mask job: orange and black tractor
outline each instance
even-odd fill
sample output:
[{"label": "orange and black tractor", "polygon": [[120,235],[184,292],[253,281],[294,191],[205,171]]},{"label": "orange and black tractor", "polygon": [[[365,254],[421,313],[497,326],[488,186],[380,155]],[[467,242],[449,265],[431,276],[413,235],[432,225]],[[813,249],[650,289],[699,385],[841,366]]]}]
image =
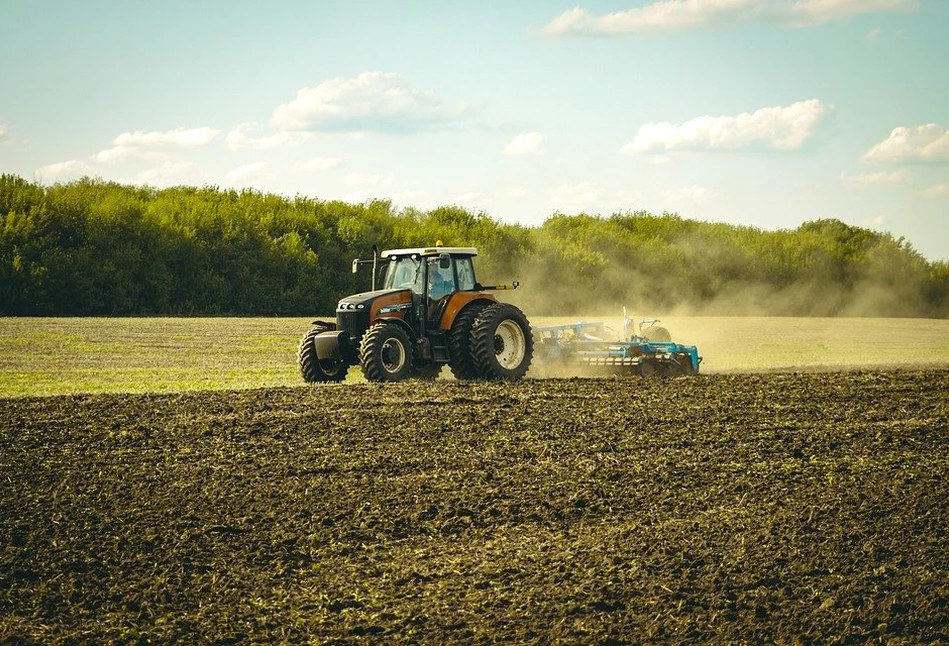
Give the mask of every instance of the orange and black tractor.
[{"label": "orange and black tractor", "polygon": [[[434,380],[446,363],[457,379],[514,380],[522,378],[529,368],[533,354],[532,328],[523,312],[512,304],[499,302],[491,291],[517,288],[517,284],[484,286],[477,282],[473,260],[478,250],[468,247],[444,247],[438,244],[434,247],[388,250],[368,260],[353,260],[353,273],[362,265],[372,264],[372,291],[346,297],[338,302],[335,324],[317,321],[302,339],[298,351],[299,368],[306,382],[338,382],[344,380],[350,366],[359,365],[367,380],[375,382],[398,381],[411,377]],[[376,290],[376,278],[385,269],[381,289]]]}]

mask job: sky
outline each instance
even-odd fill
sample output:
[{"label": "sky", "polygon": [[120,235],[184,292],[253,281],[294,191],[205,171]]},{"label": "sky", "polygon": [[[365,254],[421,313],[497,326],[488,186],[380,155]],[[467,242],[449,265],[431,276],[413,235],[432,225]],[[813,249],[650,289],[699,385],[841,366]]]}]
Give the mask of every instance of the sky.
[{"label": "sky", "polygon": [[147,186],[206,185],[353,202],[383,197],[402,207],[461,206],[504,222],[538,226],[553,213],[675,212],[686,218],[773,229],[792,229],[810,220],[830,217],[904,238],[930,260],[949,260],[949,0],[268,0],[0,0],[0,170],[48,185],[87,176]]}]

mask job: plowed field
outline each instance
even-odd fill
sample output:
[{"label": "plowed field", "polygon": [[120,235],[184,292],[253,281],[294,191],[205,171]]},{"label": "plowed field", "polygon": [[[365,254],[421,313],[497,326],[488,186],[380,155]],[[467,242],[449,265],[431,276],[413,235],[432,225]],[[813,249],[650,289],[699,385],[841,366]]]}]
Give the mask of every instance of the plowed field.
[{"label": "plowed field", "polygon": [[949,370],[913,371],[702,376],[669,380],[603,379],[530,380],[512,385],[446,381],[378,386],[366,384],[163,395],[100,395],[0,400],[0,642],[7,643],[504,643],[519,642],[597,644],[656,642],[949,643]]}]

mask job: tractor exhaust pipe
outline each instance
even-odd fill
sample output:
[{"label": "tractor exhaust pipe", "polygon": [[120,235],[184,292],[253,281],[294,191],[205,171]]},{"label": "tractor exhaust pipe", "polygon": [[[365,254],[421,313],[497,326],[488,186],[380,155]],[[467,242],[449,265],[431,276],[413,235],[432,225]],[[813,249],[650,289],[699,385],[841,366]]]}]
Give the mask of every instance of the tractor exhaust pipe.
[{"label": "tractor exhaust pipe", "polygon": [[363,265],[372,264],[372,270],[370,280],[370,291],[375,291],[376,287],[379,257],[379,250],[378,246],[374,244],[372,247],[373,256],[371,260],[361,259],[357,258],[352,261],[352,273],[354,274],[358,273],[358,268]]},{"label": "tractor exhaust pipe", "polygon": [[378,264],[379,251],[378,246],[374,244],[372,247],[373,256],[372,263],[371,291],[376,291],[376,280]]}]

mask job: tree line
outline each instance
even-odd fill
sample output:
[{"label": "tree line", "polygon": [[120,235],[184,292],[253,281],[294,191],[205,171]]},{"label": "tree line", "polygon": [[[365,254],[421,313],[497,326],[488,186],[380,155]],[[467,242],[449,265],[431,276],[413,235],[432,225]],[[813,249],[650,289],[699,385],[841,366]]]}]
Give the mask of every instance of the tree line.
[{"label": "tree line", "polygon": [[553,214],[538,228],[510,224],[452,205],[429,210],[395,208],[389,200],[372,200],[358,204],[208,187],[150,188],[89,179],[45,187],[6,173],[0,176],[0,315],[332,315],[339,297],[368,289],[368,276],[350,273],[352,257],[369,257],[372,245],[389,248],[429,245],[440,239],[447,245],[479,247],[478,274],[484,284],[518,278],[523,285],[516,295],[533,315],[565,315],[593,313],[625,305],[644,311],[715,314],[840,315],[949,317],[949,264],[929,261],[901,238],[831,220],[809,221],[796,229],[776,231],[684,219],[672,213],[620,212],[609,216]]}]

